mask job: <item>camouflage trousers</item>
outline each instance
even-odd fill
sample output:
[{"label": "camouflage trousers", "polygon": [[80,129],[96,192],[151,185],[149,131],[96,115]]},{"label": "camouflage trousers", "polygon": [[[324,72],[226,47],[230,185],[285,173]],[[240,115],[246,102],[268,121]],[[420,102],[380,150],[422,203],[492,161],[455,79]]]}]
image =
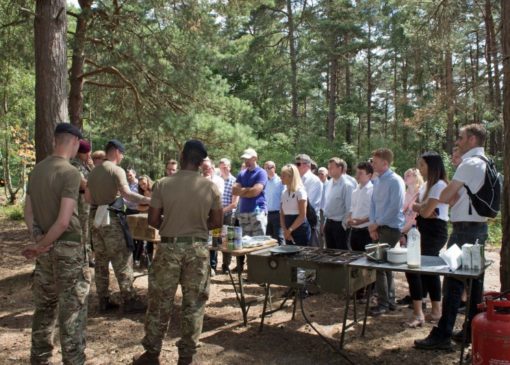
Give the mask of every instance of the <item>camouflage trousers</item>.
[{"label": "camouflage trousers", "polygon": [[63,363],[71,365],[83,364],[85,360],[85,334],[87,315],[88,296],[90,285],[90,274],[83,247],[81,243],[68,241],[56,241],[50,251],[38,257],[35,268],[33,286],[33,293],[35,305],[32,327],[31,363],[35,364],[44,363],[49,360],[52,355],[55,325],[58,319]]},{"label": "camouflage trousers", "polygon": [[168,327],[178,284],[181,285],[183,295],[181,312],[182,316],[181,327],[181,338],[177,343],[180,356],[191,356],[195,354],[202,329],[205,305],[209,295],[209,281],[210,277],[209,252],[205,242],[183,243],[161,243],[158,248],[149,272],[148,307],[145,322],[145,336],[142,343],[147,352],[160,354],[162,343]]},{"label": "camouflage trousers", "polygon": [[82,243],[86,249],[88,257],[92,251],[90,235],[89,223],[90,209],[90,205],[85,202],[83,194],[80,194],[78,206],[78,214],[80,223],[82,230],[81,234],[82,238]]},{"label": "camouflage trousers", "polygon": [[95,228],[93,225],[95,211],[93,210],[90,215],[90,223],[92,239],[94,243],[95,261],[95,280],[97,293],[99,298],[109,297],[109,263],[111,262],[114,272],[118,282],[122,297],[124,302],[128,301],[136,295],[133,286],[133,257],[132,253],[127,247],[119,219],[116,215],[110,213],[110,225]]}]

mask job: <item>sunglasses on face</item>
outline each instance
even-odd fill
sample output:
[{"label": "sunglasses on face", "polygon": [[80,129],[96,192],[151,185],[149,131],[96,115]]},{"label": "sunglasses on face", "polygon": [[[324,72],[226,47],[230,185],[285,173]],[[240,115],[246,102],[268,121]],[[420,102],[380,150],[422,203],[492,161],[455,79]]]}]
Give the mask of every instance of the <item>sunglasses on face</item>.
[{"label": "sunglasses on face", "polygon": [[299,167],[304,163],[298,162],[297,162],[294,164],[298,167]]}]

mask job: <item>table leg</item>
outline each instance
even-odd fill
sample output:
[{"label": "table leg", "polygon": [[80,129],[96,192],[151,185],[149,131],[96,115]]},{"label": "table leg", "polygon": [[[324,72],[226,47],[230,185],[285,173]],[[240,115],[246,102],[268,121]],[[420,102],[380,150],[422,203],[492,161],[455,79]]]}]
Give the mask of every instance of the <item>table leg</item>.
[{"label": "table leg", "polygon": [[365,334],[366,325],[369,309],[370,300],[372,293],[372,283],[366,287],[366,301],[364,318],[363,323],[361,336],[363,337]]},{"label": "table leg", "polygon": [[463,325],[463,339],[461,344],[460,365],[462,365],[464,360],[464,353],[467,336],[467,329],[468,325],[471,302],[471,295],[472,285],[473,279],[468,277],[467,281],[467,285],[466,292],[467,293],[466,300],[466,306],[465,319]]},{"label": "table leg", "polygon": [[266,313],[266,310],[268,299],[270,295],[270,285],[268,282],[266,285],[265,292],[265,296],[264,300],[263,309],[261,317],[261,320],[259,328],[259,332],[261,332],[263,327],[265,317]]},{"label": "table leg", "polygon": [[347,325],[348,310],[349,310],[351,295],[349,292],[346,296],[346,302],[344,312],[342,327],[340,343],[340,349],[343,349],[344,341],[345,337],[345,333]]},{"label": "table leg", "polygon": [[240,306],[242,312],[243,318],[243,322],[246,327],[247,323],[247,312],[245,300],[244,295],[244,288],[242,278],[242,273],[238,273],[239,287],[239,291],[232,275],[230,271],[228,272],[236,297],[236,298]]}]

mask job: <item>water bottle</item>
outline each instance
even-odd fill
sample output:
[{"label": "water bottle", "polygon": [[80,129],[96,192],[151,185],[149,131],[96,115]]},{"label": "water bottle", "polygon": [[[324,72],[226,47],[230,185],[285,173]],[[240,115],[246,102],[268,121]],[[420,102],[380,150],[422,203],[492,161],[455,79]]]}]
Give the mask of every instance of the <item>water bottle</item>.
[{"label": "water bottle", "polygon": [[409,231],[407,235],[407,264],[409,268],[419,268],[421,265],[421,236],[417,228],[413,225]]}]

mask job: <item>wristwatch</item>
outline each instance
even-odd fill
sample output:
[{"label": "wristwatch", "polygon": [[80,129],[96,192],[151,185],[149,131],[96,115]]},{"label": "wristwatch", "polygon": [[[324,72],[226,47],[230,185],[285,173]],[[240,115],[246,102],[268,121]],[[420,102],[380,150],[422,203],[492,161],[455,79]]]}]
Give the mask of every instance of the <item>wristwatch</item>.
[{"label": "wristwatch", "polygon": [[289,232],[292,232],[293,230],[290,226],[288,229]]}]

